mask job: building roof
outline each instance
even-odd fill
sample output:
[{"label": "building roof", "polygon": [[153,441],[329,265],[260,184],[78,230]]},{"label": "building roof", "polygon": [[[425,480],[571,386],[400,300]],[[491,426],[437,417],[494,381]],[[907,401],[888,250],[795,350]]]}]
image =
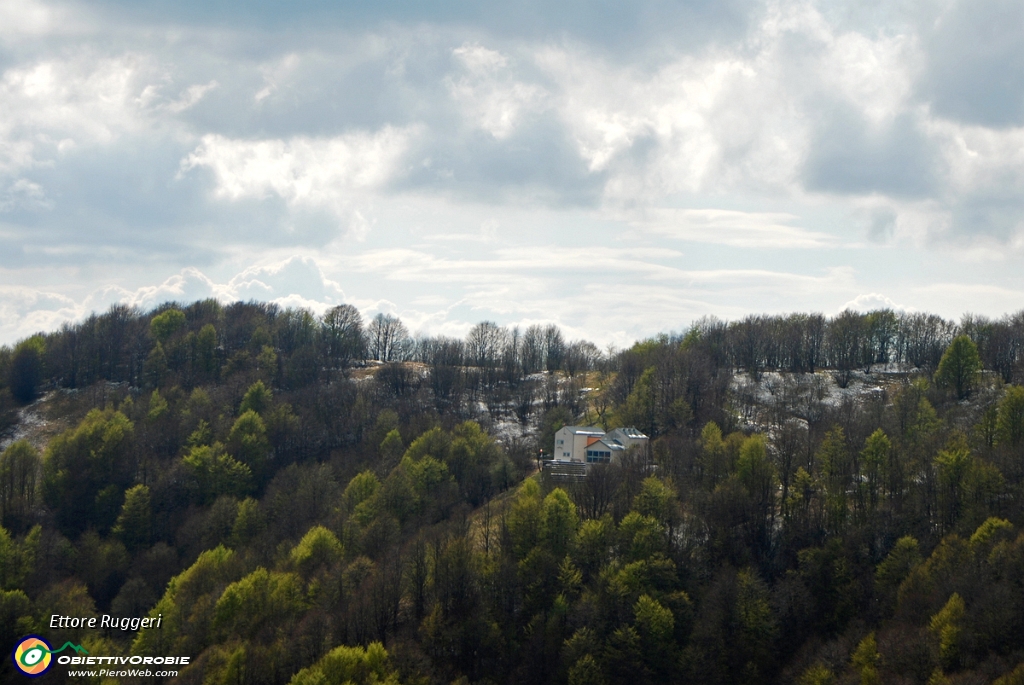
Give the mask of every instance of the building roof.
[{"label": "building roof", "polygon": [[620,433],[626,437],[632,439],[647,439],[647,436],[634,427],[623,427],[612,430],[611,433]]},{"label": "building roof", "polygon": [[597,436],[599,437],[605,435],[605,431],[600,428],[591,426],[590,427],[578,426],[564,426],[561,430],[567,430],[576,435],[584,435]]}]

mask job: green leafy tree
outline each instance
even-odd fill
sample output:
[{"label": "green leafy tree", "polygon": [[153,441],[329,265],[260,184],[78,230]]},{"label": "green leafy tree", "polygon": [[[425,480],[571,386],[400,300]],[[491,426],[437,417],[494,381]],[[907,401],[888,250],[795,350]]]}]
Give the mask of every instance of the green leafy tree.
[{"label": "green leafy tree", "polygon": [[341,645],[332,650],[315,664],[298,672],[291,680],[289,685],[399,685],[398,674],[390,664],[388,653],[380,642],[372,642],[367,647]]},{"label": "green leafy tree", "polygon": [[231,535],[236,544],[243,546],[249,545],[265,530],[266,520],[259,507],[259,503],[251,497],[247,497],[238,504],[236,517],[232,527]]},{"label": "green leafy tree", "polygon": [[305,609],[305,600],[301,582],[295,574],[271,572],[261,567],[243,578],[227,586],[214,607],[213,628],[219,635],[254,639],[262,630],[283,631]]},{"label": "green leafy tree", "polygon": [[142,629],[132,644],[132,654],[153,656],[171,654],[196,654],[206,647],[211,637],[212,609],[226,587],[241,575],[243,566],[233,551],[221,546],[201,553],[196,561],[187,569],[171,579],[161,599],[149,613],[152,618],[162,617],[160,628]]},{"label": "green leafy tree", "polygon": [[[381,483],[373,471],[366,470],[353,477],[342,495],[345,511],[351,514],[355,513],[363,504],[367,502],[377,494],[381,488]],[[368,524],[374,513],[371,509],[364,507],[364,511],[369,512],[369,516],[356,515],[357,519],[366,519],[359,522],[363,525]]]},{"label": "green leafy tree", "polygon": [[760,551],[765,552],[769,549],[775,511],[776,471],[767,454],[767,444],[763,435],[756,434],[743,441],[737,463],[737,474],[740,482],[748,494],[751,505],[750,518],[753,538]]},{"label": "green leafy tree", "polygon": [[292,550],[289,556],[290,561],[304,578],[310,578],[317,569],[328,568],[341,561],[344,551],[342,545],[333,532],[322,526],[314,526],[304,535],[302,539]]},{"label": "green leafy tree", "polygon": [[640,492],[633,499],[633,509],[642,515],[652,517],[667,527],[673,519],[673,509],[675,502],[675,493],[673,488],[657,477],[649,476],[641,484]]},{"label": "green leafy tree", "polygon": [[249,467],[256,481],[262,481],[267,474],[271,452],[271,447],[264,422],[257,412],[250,409],[241,414],[232,426],[227,439],[227,450],[239,461]]},{"label": "green leafy tree", "polygon": [[996,434],[998,444],[1016,448],[1024,443],[1024,386],[1010,386],[1006,391],[998,406],[996,422]]},{"label": "green leafy tree", "polygon": [[955,668],[959,661],[961,654],[961,637],[963,630],[963,621],[966,608],[964,600],[958,593],[953,593],[940,611],[930,618],[929,629],[938,644],[940,660],[944,668],[948,670]]},{"label": "green leafy tree", "polygon": [[578,519],[575,506],[564,490],[556,488],[543,500],[542,523],[542,539],[548,550],[555,558],[561,558],[568,554],[574,544],[578,525]]},{"label": "green leafy tree", "polygon": [[934,461],[938,478],[938,498],[943,527],[948,531],[953,528],[960,516],[963,506],[969,481],[973,473],[974,460],[965,442],[961,439],[952,443],[948,448],[939,452]]},{"label": "green leafy tree", "polygon": [[222,495],[241,497],[249,492],[252,485],[252,473],[247,465],[238,461],[223,451],[223,447],[219,442],[212,445],[196,445],[183,458],[183,462],[190,473],[193,481],[193,486],[197,499],[203,503],[210,503]]},{"label": "green leafy tree", "polygon": [[400,433],[397,428],[389,431],[381,442],[378,449],[384,467],[389,469],[397,465],[405,451],[405,447]]},{"label": "green leafy tree", "polygon": [[592,654],[584,654],[571,667],[568,674],[568,679],[569,685],[606,685],[607,681],[599,664]]},{"label": "green leafy tree", "polygon": [[863,488],[865,492],[864,498],[868,511],[873,513],[877,509],[884,484],[884,476],[892,448],[891,442],[882,429],[878,428],[865,440],[865,446],[861,452],[862,470],[865,477]]},{"label": "green leafy tree", "polygon": [[[124,414],[110,410],[102,411],[95,409],[90,411],[78,426],[61,434],[52,440],[46,451],[43,466],[43,499],[56,513],[58,522],[65,532],[77,533],[104,517],[108,501],[115,501],[119,507],[121,490],[130,483],[134,426]],[[112,522],[113,516],[105,524]]]},{"label": "green leafy tree", "polygon": [[159,343],[166,343],[173,334],[185,326],[186,320],[185,314],[181,311],[177,309],[169,309],[152,318],[150,322],[150,335]]},{"label": "green leafy tree", "polygon": [[960,335],[953,340],[942,356],[935,374],[935,381],[938,386],[954,389],[957,399],[965,399],[977,385],[982,367],[977,347],[973,341],[967,335]]},{"label": "green leafy tree", "polygon": [[798,681],[798,685],[832,685],[835,681],[835,674],[825,666],[821,664],[815,664],[808,668],[800,677]]},{"label": "green leafy tree", "polygon": [[727,475],[729,468],[726,445],[720,428],[715,422],[708,422],[702,430],[699,440],[700,450],[699,463],[702,475],[711,488]]},{"label": "green leafy tree", "polygon": [[663,551],[665,545],[664,530],[660,523],[654,518],[642,515],[632,510],[622,520],[619,525],[620,551],[623,557],[631,561],[647,559],[657,552]]},{"label": "green leafy tree", "polygon": [[512,546],[512,550],[516,559],[523,559],[540,542],[542,533],[543,510],[539,484],[534,479],[528,479],[522,484],[513,501],[507,516],[506,523]]},{"label": "green leafy tree", "polygon": [[893,548],[886,557],[878,566],[875,576],[876,583],[880,590],[894,600],[896,590],[900,585],[923,560],[917,540],[910,536],[905,536],[898,539]]},{"label": "green leafy tree", "polygon": [[1011,672],[995,680],[992,685],[1024,685],[1024,663],[1021,663]]},{"label": "green leafy tree", "polygon": [[15,645],[18,639],[25,635],[37,632],[36,623],[32,609],[32,602],[24,592],[17,589],[8,591],[0,589],[0,639],[6,645]]},{"label": "green leafy tree", "polygon": [[249,411],[252,411],[262,416],[270,407],[272,402],[272,394],[270,389],[266,387],[262,380],[258,380],[247,389],[239,408],[239,414],[242,415]]},{"label": "green leafy tree", "polygon": [[638,599],[634,607],[634,627],[644,645],[644,661],[646,666],[654,675],[657,680],[664,680],[671,674],[673,665],[675,619],[671,611],[649,595],[643,594]]},{"label": "green leafy tree", "polygon": [[151,534],[152,518],[150,489],[146,485],[140,484],[128,489],[125,493],[125,499],[112,533],[118,537],[129,551],[134,551],[149,544]]},{"label": "green leafy tree", "polygon": [[877,685],[881,682],[878,670],[880,658],[877,648],[875,633],[872,632],[862,639],[852,656],[851,661],[854,668],[858,674],[860,685]]}]

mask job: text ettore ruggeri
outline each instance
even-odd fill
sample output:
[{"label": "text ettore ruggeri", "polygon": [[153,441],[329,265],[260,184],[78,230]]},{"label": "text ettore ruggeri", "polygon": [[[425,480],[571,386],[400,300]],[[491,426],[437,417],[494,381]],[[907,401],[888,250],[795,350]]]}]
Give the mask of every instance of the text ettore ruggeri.
[{"label": "text ettore ruggeri", "polygon": [[161,628],[162,614],[155,617],[121,617],[104,614],[100,616],[83,617],[69,616],[55,614],[51,616],[49,625],[50,629],[71,628],[93,628],[110,629],[134,632],[144,628]]}]

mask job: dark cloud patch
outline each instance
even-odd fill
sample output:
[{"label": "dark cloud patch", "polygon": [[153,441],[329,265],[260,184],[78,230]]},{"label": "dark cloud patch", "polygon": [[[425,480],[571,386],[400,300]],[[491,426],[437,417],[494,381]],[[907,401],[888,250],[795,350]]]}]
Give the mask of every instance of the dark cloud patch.
[{"label": "dark cloud patch", "polygon": [[217,262],[233,247],[243,246],[253,249],[297,245],[322,246],[345,230],[337,216],[325,211],[293,209],[277,196],[228,202],[209,195],[214,182],[207,170],[197,168],[179,174],[181,158],[190,151],[169,140],[155,141],[133,138],[113,147],[97,147],[69,153],[56,165],[35,169],[26,177],[45,191],[48,208],[17,208],[0,215],[5,225],[0,243],[0,260],[9,265],[14,254],[17,266],[81,264],[88,263],[106,264],[174,261],[199,266]]},{"label": "dark cloud patch", "polygon": [[641,52],[683,42],[693,45],[731,40],[744,34],[749,17],[749,3],[738,0],[691,0],[684,2],[657,0],[641,3],[625,3],[612,0],[568,0],[560,3],[531,0],[515,3],[482,3],[469,0],[429,3],[418,0],[393,0],[385,2],[365,2],[321,0],[294,3],[277,0],[211,0],[200,3],[182,3],[171,0],[111,0],[97,5],[114,23],[189,24],[236,29],[302,33],[311,29],[375,30],[391,25],[441,24],[474,27],[502,36],[531,39],[547,39],[568,36],[618,51]]},{"label": "dark cloud patch", "polygon": [[914,198],[924,196],[935,190],[936,153],[910,115],[901,115],[892,121],[877,125],[867,121],[847,107],[838,105],[827,111],[811,144],[804,170],[805,184],[809,189],[844,194],[879,193],[895,197]]},{"label": "dark cloud patch", "polygon": [[317,51],[293,55],[286,50],[269,58],[263,64],[226,65],[221,69],[208,71],[199,78],[203,80],[216,80],[219,85],[180,117],[196,131],[215,132],[231,137],[330,136],[355,129],[375,129],[385,124],[403,126],[434,115],[438,100],[445,96],[441,78],[450,59],[450,47],[443,49],[438,45],[420,45],[414,59],[405,59],[399,45],[391,45],[387,50],[361,58],[350,53],[326,53]]},{"label": "dark cloud patch", "polygon": [[896,212],[889,208],[880,208],[871,213],[868,231],[869,239],[878,243],[886,243],[890,241],[895,233],[897,216]]},{"label": "dark cloud patch", "polygon": [[1024,228],[1024,216],[1021,211],[1020,201],[1016,198],[971,197],[956,205],[952,210],[952,229],[959,238],[983,235],[1002,240],[1006,240],[1020,234]]},{"label": "dark cloud patch", "polygon": [[960,121],[988,126],[1018,126],[1024,124],[1024,5],[1018,0],[956,0],[940,18],[926,29],[924,44],[927,56],[927,69],[920,85],[922,96],[931,101],[934,113]]},{"label": "dark cloud patch", "polygon": [[486,131],[449,122],[452,129],[435,131],[423,146],[409,154],[410,161],[420,160],[398,184],[398,189],[434,190],[465,199],[501,202],[526,198],[548,206],[594,206],[599,200],[605,177],[603,173],[591,173],[562,125],[550,116],[525,120],[510,137],[498,139]]}]

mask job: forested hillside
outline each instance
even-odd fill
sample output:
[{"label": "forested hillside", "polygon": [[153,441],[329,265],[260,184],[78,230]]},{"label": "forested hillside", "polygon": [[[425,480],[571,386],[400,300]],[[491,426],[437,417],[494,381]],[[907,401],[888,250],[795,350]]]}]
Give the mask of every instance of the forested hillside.
[{"label": "forested hillside", "polygon": [[[203,302],[142,312],[124,306],[0,350],[0,517],[0,647],[32,632],[108,655],[190,655],[176,682],[201,684],[484,683],[800,683],[1024,684],[1024,312],[998,321],[876,311],[867,314],[754,316],[730,324],[711,319],[618,352],[566,339],[556,326],[509,329],[481,322],[464,339],[410,336],[399,319],[383,314],[366,323],[352,306],[340,306],[321,316],[264,304]],[[554,430],[569,424],[636,427],[651,437],[650,448],[592,468],[585,480],[555,481],[538,473],[538,452],[550,453]],[[48,628],[50,615],[91,616],[162,616],[162,626],[135,632]],[[0,680],[18,678],[5,659]]]}]

